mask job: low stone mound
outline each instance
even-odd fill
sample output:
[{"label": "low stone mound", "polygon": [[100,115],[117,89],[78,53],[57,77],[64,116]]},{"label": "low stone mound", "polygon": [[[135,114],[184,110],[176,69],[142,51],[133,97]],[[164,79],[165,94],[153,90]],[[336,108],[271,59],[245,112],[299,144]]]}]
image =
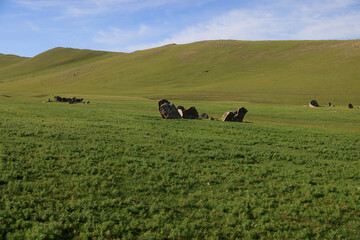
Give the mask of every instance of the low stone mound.
[{"label": "low stone mound", "polygon": [[[69,98],[57,96],[54,96],[55,103],[56,102],[68,102],[70,104],[78,103],[82,103],[84,99],[82,98],[75,98],[77,97]],[[48,98],[48,102],[51,102],[50,98],[49,100]]]},{"label": "low stone mound", "polygon": [[236,111],[225,112],[222,117],[222,121],[228,121],[239,122],[243,122],[245,115],[248,111],[243,107],[241,107]]},{"label": "low stone mound", "polygon": [[319,105],[317,101],[316,100],[312,100],[309,102],[309,106],[312,107],[319,107]]}]

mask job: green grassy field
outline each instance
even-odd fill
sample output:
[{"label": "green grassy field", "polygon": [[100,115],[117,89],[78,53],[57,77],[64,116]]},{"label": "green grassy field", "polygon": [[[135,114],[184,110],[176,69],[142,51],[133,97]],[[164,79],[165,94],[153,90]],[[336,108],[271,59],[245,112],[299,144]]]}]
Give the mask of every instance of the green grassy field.
[{"label": "green grassy field", "polygon": [[[140,98],[118,97],[92,97],[91,104],[41,103],[41,98],[10,98],[0,101],[0,146],[1,168],[0,237],[7,239],[62,239],[66,238],[85,239],[135,239],[218,239],[222,238],[267,239],[357,239],[360,233],[360,141],[359,110],[342,108],[324,108],[312,109],[304,106],[252,104],[233,101],[174,101],[176,105],[196,106],[199,112],[206,112],[215,117],[215,121],[205,120],[163,120],[157,110],[157,102]],[[220,122],[222,112],[234,109],[243,105],[249,110],[244,123]]]},{"label": "green grassy field", "polygon": [[[360,84],[360,40],[344,41],[272,41],[268,42],[210,41],[181,45],[170,45],[159,48],[131,53],[118,53],[62,48],[53,49],[32,58],[26,58],[10,55],[0,55],[0,239],[358,239],[360,234]],[[195,106],[200,113],[206,112],[216,120],[163,120],[159,114],[157,103],[162,97],[185,107]],[[222,122],[221,117],[224,112],[238,109],[241,105],[248,110],[243,123]],[[82,97],[91,104],[42,103],[55,95]],[[323,106],[331,101],[336,107],[308,108],[307,103],[314,98]],[[346,108],[351,101],[356,109]]]}]

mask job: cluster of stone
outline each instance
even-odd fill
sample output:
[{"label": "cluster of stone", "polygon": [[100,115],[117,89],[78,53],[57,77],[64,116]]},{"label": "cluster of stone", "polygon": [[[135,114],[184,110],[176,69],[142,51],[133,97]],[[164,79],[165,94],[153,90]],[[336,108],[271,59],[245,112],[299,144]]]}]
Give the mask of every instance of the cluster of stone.
[{"label": "cluster of stone", "polygon": [[[158,102],[158,109],[162,118],[167,119],[208,119],[213,120],[215,119],[211,117],[206,113],[202,113],[200,116],[199,114],[195,107],[191,107],[187,109],[186,109],[182,106],[177,107],[172,103],[165,99],[163,99]],[[222,117],[222,121],[243,122],[244,117],[247,112],[249,112],[243,107],[241,107],[237,110],[224,113]]]},{"label": "cluster of stone", "polygon": [[[316,100],[312,100],[309,102],[309,106],[313,108],[320,107],[320,106]],[[350,102],[348,105],[349,110],[350,109],[354,108],[352,104]],[[333,104],[329,102],[328,105],[330,107],[335,107],[335,105],[333,105]]]},{"label": "cluster of stone", "polygon": [[208,116],[208,114],[204,113],[203,112],[200,116],[199,114],[195,107],[191,107],[187,109],[186,109],[182,106],[177,107],[172,103],[165,99],[162,99],[162,100],[158,102],[159,111],[162,118],[167,119],[208,119],[213,120],[213,118]]}]

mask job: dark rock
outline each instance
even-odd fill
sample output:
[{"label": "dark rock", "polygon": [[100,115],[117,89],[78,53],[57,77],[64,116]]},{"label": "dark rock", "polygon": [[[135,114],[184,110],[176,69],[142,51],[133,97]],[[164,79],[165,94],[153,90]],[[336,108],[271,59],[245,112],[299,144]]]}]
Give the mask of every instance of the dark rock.
[{"label": "dark rock", "polygon": [[54,96],[55,101],[58,102],[62,102],[62,98],[59,96]]},{"label": "dark rock", "polygon": [[227,121],[242,122],[246,113],[249,112],[243,107],[242,107],[237,110],[238,111],[233,111],[224,113],[222,117],[222,121]]},{"label": "dark rock", "polygon": [[[75,98],[77,97],[69,98],[57,96],[54,96],[55,101],[58,102],[67,102],[71,104],[75,103],[79,103],[83,102],[83,98]],[[49,100],[48,98],[48,102],[51,102],[50,98]]]},{"label": "dark rock", "polygon": [[181,117],[177,109],[173,103],[168,103],[164,102],[159,108],[159,111],[162,117],[166,119],[181,119]]},{"label": "dark rock", "polygon": [[162,117],[162,118],[166,118],[161,114],[160,107],[160,106],[164,104],[165,103],[171,104],[170,103],[168,100],[164,99],[163,99],[159,101],[158,104],[158,109]]},{"label": "dark rock", "polygon": [[183,112],[183,118],[186,119],[198,119],[199,117],[199,115],[195,107],[190,107],[190,108],[184,111]]},{"label": "dark rock", "polygon": [[234,112],[225,112],[222,117],[222,121],[232,121],[233,117],[235,116]]},{"label": "dark rock", "polygon": [[234,116],[232,120],[232,121],[237,122],[243,122],[244,117],[247,112],[247,111],[244,107],[240,107],[242,108],[239,108],[237,112]]},{"label": "dark rock", "polygon": [[348,108],[351,109],[353,108],[353,105],[350,103],[349,102]]},{"label": "dark rock", "polygon": [[319,105],[316,100],[312,100],[311,102],[310,100],[309,106],[312,107],[319,107]]},{"label": "dark rock", "polygon": [[163,99],[159,101],[158,104],[159,110],[160,108],[160,106],[165,103],[169,103],[170,105],[170,102],[168,101],[169,100]]}]

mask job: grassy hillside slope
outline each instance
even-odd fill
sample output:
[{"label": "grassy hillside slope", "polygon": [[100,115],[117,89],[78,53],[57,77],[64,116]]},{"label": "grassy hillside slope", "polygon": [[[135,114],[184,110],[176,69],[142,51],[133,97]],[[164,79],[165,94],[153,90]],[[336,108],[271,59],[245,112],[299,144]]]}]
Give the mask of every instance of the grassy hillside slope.
[{"label": "grassy hillside slope", "polygon": [[24,57],[15,56],[17,55],[0,54],[0,68],[3,68],[22,61],[28,59]]},{"label": "grassy hillside slope", "polygon": [[[17,63],[1,69],[1,73],[2,75],[1,80],[4,82],[16,82],[20,80],[26,80],[26,82],[31,82],[32,78],[39,78],[57,73],[62,72],[77,66],[83,66],[90,63],[100,59],[104,56],[114,55],[111,53],[99,51],[73,49],[69,48],[54,48],[38,55],[32,58]],[[21,84],[17,84],[21,88]]]},{"label": "grassy hillside slope", "polygon": [[282,103],[301,104],[315,98],[324,104],[330,101],[336,104],[360,103],[360,40],[336,41],[262,41],[252,42],[244,41],[220,40],[218,41],[205,41],[182,45],[173,45],[125,54],[71,49],[57,48],[46,52],[35,57],[4,68],[0,67],[0,91],[9,95],[14,94],[35,94],[102,95],[138,96],[152,98],[166,97],[171,98],[230,100],[269,103]]}]

